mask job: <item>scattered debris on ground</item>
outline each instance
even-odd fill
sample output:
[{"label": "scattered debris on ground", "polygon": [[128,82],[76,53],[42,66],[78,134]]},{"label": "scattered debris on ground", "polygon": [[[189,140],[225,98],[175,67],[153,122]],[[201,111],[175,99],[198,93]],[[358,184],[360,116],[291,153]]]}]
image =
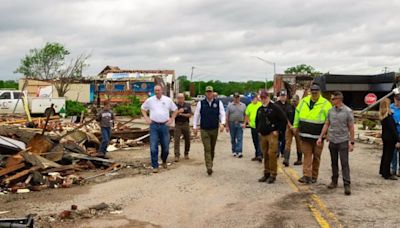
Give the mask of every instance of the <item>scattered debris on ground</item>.
[{"label": "scattered debris on ground", "polygon": [[[76,184],[81,184],[85,181],[115,172],[127,166],[133,166],[122,162],[118,162],[102,156],[97,153],[101,140],[100,128],[94,118],[78,123],[67,122],[54,117],[50,118],[37,118],[33,128],[24,121],[14,118],[4,121],[0,126],[0,194],[5,194],[9,192],[22,194],[32,191],[38,191],[49,188],[68,188]],[[149,130],[129,127],[131,120],[124,123],[117,123],[113,130],[111,142],[107,151],[112,151],[135,148],[149,141]],[[87,170],[98,170],[96,174],[89,176],[82,176],[78,174]]]}]

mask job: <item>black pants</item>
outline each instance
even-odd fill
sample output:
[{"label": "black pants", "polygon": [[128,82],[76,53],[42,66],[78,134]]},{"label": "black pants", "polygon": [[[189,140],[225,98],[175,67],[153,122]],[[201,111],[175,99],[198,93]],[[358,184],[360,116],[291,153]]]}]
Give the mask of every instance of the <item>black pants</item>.
[{"label": "black pants", "polygon": [[330,142],[329,144],[329,148],[331,157],[332,175],[332,181],[337,183],[339,175],[339,172],[338,161],[340,157],[340,161],[342,170],[342,175],[344,184],[350,184],[350,178],[349,157],[349,143],[350,142],[347,141],[340,143],[334,143]]},{"label": "black pants", "polygon": [[391,161],[393,156],[393,150],[394,152],[396,142],[395,141],[391,141],[383,140],[383,150],[380,167],[380,171],[379,174],[380,174],[385,178],[390,176],[391,175],[390,170]]},{"label": "black pants", "polygon": [[278,140],[279,140],[278,148],[278,152],[283,155],[284,153],[285,146],[286,142],[286,126],[278,130],[279,136]]}]

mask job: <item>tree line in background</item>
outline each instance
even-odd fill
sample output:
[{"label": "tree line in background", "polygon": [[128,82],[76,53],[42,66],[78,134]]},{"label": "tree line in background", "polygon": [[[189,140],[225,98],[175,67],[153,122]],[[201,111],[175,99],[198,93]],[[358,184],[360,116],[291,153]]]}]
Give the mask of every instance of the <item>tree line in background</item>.
[{"label": "tree line in background", "polygon": [[267,88],[268,89],[273,86],[273,81],[268,81],[267,83],[264,81],[254,81],[250,80],[246,82],[236,82],[232,81],[228,82],[223,82],[218,80],[202,81],[196,81],[192,82],[186,78],[188,77],[183,75],[178,77],[178,80],[180,84],[180,92],[190,91],[190,84],[193,84],[195,96],[205,93],[205,86],[212,86],[215,92],[219,94],[228,96],[236,92],[243,94],[249,92],[255,92],[261,89]]},{"label": "tree line in background", "polygon": [[13,80],[0,80],[0,89],[18,89],[18,82]]},{"label": "tree line in background", "polygon": [[[193,83],[195,96],[205,93],[205,87],[209,85],[213,86],[215,92],[219,94],[228,96],[236,92],[242,94],[250,92],[255,92],[261,89],[270,89],[273,85],[273,81],[256,81],[250,80],[246,82],[233,82],[235,81],[223,82],[218,80],[202,81],[196,81],[192,82],[184,75],[178,77],[180,85],[180,92],[190,91],[190,84]],[[286,74],[301,74],[315,76],[321,75],[322,74],[311,66],[306,64],[300,64],[295,66],[287,68],[284,72]]]}]

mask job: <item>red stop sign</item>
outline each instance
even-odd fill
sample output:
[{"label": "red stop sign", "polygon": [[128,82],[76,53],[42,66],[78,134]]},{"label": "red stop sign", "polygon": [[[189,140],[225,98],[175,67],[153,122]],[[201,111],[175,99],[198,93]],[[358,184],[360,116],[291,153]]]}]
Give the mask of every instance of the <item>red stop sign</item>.
[{"label": "red stop sign", "polygon": [[370,105],[376,102],[377,100],[377,96],[373,93],[369,93],[365,96],[364,101],[367,105]]}]

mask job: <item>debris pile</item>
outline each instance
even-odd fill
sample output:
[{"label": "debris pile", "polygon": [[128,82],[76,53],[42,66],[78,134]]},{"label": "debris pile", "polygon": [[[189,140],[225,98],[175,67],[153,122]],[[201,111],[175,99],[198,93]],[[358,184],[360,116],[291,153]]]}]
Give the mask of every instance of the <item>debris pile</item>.
[{"label": "debris pile", "polygon": [[123,165],[108,159],[100,158],[77,152],[73,152],[64,148],[60,150],[48,150],[49,152],[40,153],[29,148],[9,156],[3,156],[3,168],[0,168],[0,185],[3,191],[17,193],[26,193],[32,191],[39,191],[48,188],[68,188],[75,184],[79,184],[88,178],[81,177],[78,173],[85,170],[92,169],[104,169],[107,173],[122,168]]},{"label": "debris pile", "polygon": [[118,214],[122,213],[122,207],[116,204],[112,204],[100,203],[101,204],[91,206],[87,208],[83,209],[79,209],[78,205],[73,205],[68,209],[60,212],[37,218],[38,223],[41,224],[49,223],[66,221],[71,220],[84,219],[88,219],[103,216],[109,214]]},{"label": "debris pile", "polygon": [[381,131],[377,130],[378,131],[362,131],[357,134],[357,138],[360,142],[370,144],[383,145],[383,143],[381,137]]},{"label": "debris pile", "polygon": [[[81,177],[79,173],[86,170],[104,170],[98,174],[94,175],[95,177],[101,175],[123,168],[124,164],[118,163],[112,160],[101,157],[97,153],[101,139],[100,128],[93,117],[92,119],[80,124],[70,123],[60,123],[47,121],[42,125],[39,120],[39,124],[42,128],[29,128],[25,127],[23,121],[18,121],[16,125],[14,120],[0,126],[0,194],[6,192],[25,193],[31,191],[38,191],[48,188],[67,188],[75,184],[79,184],[83,181],[94,177]],[[117,127],[113,129],[113,136],[108,151],[111,151],[134,147],[141,145],[148,140],[148,129],[132,129],[119,125],[120,129]]]}]

